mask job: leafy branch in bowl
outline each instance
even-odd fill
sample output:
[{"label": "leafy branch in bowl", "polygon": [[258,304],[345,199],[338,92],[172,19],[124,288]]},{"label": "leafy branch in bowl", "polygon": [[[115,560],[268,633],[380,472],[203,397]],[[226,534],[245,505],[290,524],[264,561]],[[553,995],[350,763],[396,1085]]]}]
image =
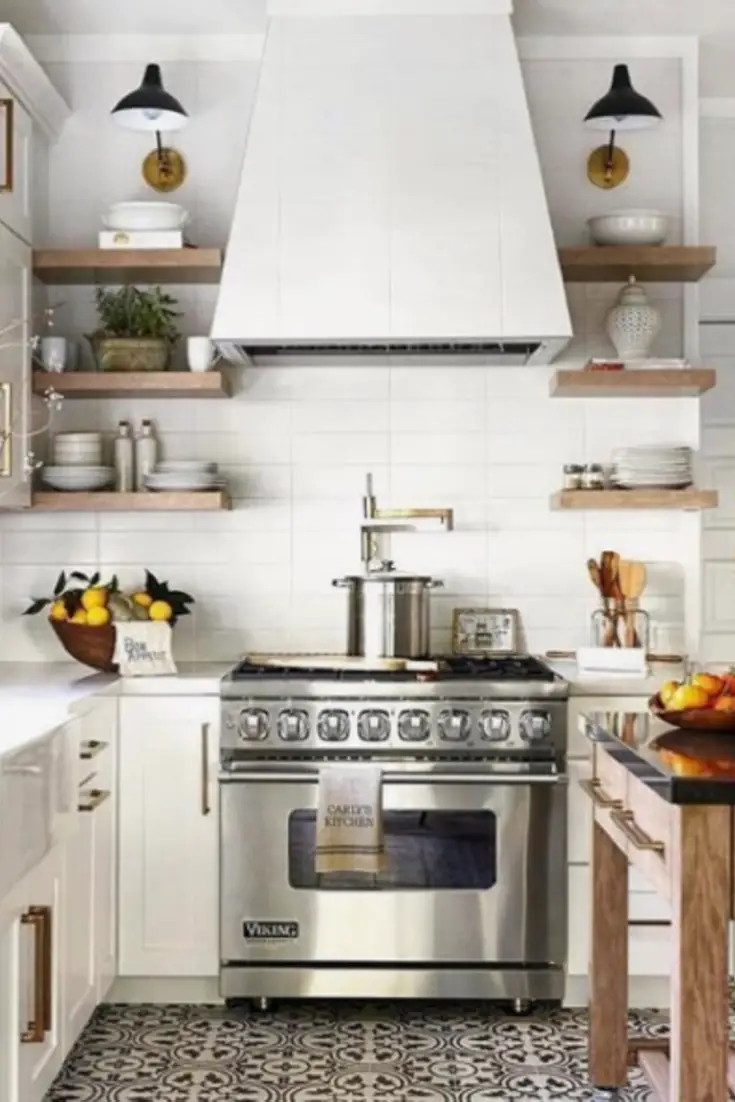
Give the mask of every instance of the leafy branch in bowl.
[{"label": "leafy branch in bowl", "polygon": [[146,620],[167,621],[173,626],[180,617],[190,614],[194,598],[184,591],[171,589],[168,582],[161,581],[150,571],[146,569],[144,586],[130,593],[121,591],[117,575],[113,575],[109,581],[101,585],[101,574],[96,572],[90,576],[76,569],[68,574],[63,570],[59,575],[50,596],[33,598],[24,615],[36,615],[48,607],[51,620],[101,627],[115,621]]}]

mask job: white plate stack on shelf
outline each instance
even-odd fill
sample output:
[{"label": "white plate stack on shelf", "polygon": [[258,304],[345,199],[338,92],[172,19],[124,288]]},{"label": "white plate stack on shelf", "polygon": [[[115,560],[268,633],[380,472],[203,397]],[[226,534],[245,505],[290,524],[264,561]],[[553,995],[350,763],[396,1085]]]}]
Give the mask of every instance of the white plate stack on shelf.
[{"label": "white plate stack on shelf", "polygon": [[152,473],[146,476],[145,481],[148,490],[160,492],[197,492],[218,491],[224,489],[225,483],[215,462],[192,460],[172,460],[160,462]]},{"label": "white plate stack on shelf", "polygon": [[132,201],[113,204],[101,219],[106,229],[99,234],[99,247],[105,249],[179,249],[184,247],[184,229],[189,217],[187,210],[176,204],[164,201]]},{"label": "white plate stack on shelf", "polygon": [[53,463],[42,467],[40,478],[44,485],[56,490],[72,492],[97,491],[108,487],[114,480],[114,468],[102,464],[103,440],[101,433],[59,433],[54,438],[52,451]]},{"label": "white plate stack on shelf", "polygon": [[691,448],[684,446],[651,445],[616,449],[613,453],[613,467],[610,481],[616,487],[626,489],[681,489],[690,487],[693,483],[693,454]]}]

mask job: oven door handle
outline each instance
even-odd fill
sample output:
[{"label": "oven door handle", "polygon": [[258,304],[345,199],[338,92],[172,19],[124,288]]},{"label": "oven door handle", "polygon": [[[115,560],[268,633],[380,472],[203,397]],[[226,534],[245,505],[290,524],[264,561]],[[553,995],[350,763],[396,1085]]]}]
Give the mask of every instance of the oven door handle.
[{"label": "oven door handle", "polygon": [[[387,784],[447,784],[496,786],[503,785],[519,786],[536,785],[568,785],[568,777],[563,774],[522,774],[510,775],[409,771],[404,772],[386,770],[382,775],[383,782]],[[226,784],[253,783],[312,782],[319,780],[319,771],[315,769],[270,771],[266,769],[262,770],[243,769],[220,773],[219,781]]]}]

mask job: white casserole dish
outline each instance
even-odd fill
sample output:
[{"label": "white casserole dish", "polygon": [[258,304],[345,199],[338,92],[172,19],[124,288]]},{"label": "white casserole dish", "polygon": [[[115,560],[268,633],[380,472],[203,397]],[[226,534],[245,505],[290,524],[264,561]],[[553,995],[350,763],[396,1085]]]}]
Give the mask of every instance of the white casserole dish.
[{"label": "white casserole dish", "polygon": [[122,231],[144,231],[181,230],[188,220],[188,212],[179,205],[163,201],[132,201],[113,204],[102,218],[103,225],[109,230]]}]

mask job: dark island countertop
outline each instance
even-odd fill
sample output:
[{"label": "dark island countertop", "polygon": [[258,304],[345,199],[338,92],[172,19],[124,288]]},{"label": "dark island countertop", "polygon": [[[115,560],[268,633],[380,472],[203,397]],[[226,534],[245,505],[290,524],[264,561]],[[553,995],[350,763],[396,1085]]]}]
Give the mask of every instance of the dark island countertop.
[{"label": "dark island countertop", "polygon": [[713,734],[675,729],[647,713],[615,712],[597,712],[584,715],[584,731],[592,743],[600,744],[606,751],[629,771],[666,801],[678,805],[735,805],[735,734]]}]

